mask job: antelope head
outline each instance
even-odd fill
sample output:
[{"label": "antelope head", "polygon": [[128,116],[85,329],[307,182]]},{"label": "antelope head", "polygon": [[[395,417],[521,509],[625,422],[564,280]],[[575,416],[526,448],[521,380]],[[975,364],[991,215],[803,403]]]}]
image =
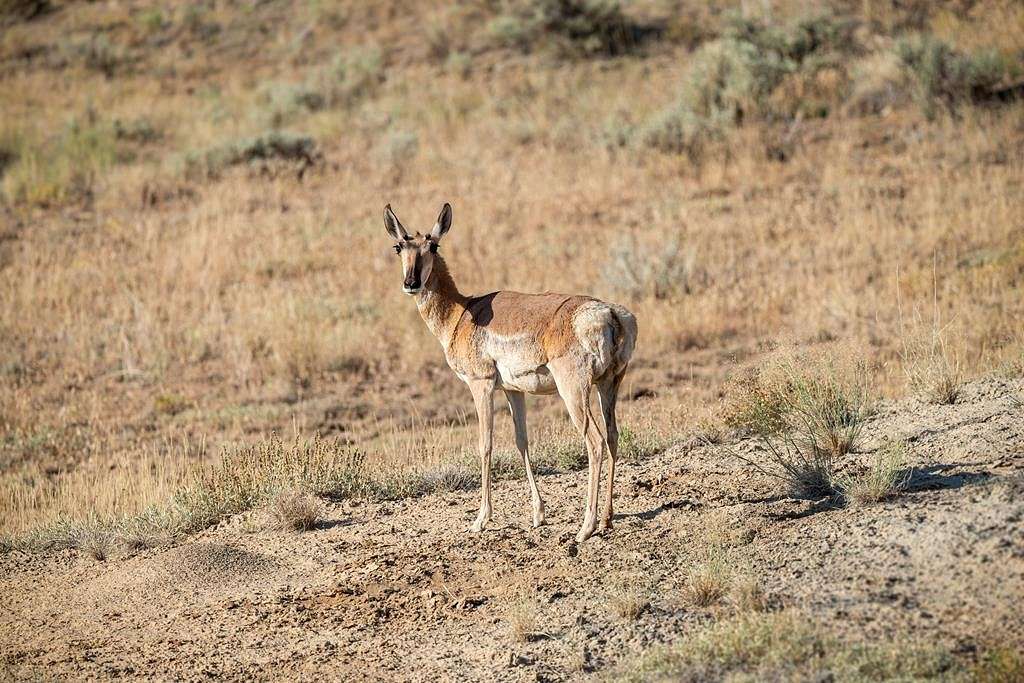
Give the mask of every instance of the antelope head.
[{"label": "antelope head", "polygon": [[403,271],[403,290],[406,294],[414,295],[420,292],[427,284],[431,275],[435,258],[441,238],[445,235],[451,226],[452,212],[450,204],[445,203],[432,230],[424,235],[418,232],[413,235],[408,233],[388,204],[384,210],[384,223],[388,235],[395,240],[394,249],[401,259]]}]

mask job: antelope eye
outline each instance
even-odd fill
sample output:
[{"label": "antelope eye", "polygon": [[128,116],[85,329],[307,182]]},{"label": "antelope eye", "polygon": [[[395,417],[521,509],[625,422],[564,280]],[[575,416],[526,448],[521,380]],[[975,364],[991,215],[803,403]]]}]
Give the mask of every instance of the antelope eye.
[{"label": "antelope eye", "polygon": [[396,244],[392,247],[394,248],[395,252],[400,254],[402,250],[402,246],[400,244]]},{"label": "antelope eye", "polygon": [[438,244],[436,243],[431,242],[429,247],[429,251],[432,253],[437,253],[438,248]]}]

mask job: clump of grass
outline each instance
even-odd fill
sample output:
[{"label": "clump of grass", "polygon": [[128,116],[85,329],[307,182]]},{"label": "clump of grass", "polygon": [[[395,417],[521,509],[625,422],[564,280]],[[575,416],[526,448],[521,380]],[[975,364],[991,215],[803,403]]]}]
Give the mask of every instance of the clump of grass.
[{"label": "clump of grass", "polygon": [[724,553],[717,550],[712,550],[704,561],[691,567],[687,573],[687,580],[685,588],[685,595],[689,603],[698,607],[709,607],[719,603],[727,594],[732,581],[732,573]]},{"label": "clump of grass", "polygon": [[608,603],[614,614],[624,621],[635,621],[650,605],[650,590],[645,584],[641,577],[633,575],[619,577],[612,582],[612,586],[608,596]]},{"label": "clump of grass", "polygon": [[868,373],[864,360],[845,354],[828,353],[787,357],[770,362],[747,377],[732,383],[725,400],[723,417],[727,425],[758,436],[764,455],[748,456],[733,450],[734,456],[752,465],[763,473],[786,481],[797,495],[814,497],[836,493],[836,472],[840,459],[857,445],[863,425],[870,412],[867,382]]},{"label": "clump of grass", "polygon": [[540,635],[539,626],[539,620],[535,603],[527,597],[518,597],[508,607],[506,614],[510,637],[513,642],[522,643],[530,641]]},{"label": "clump of grass", "polygon": [[756,577],[750,574],[742,574],[734,577],[729,595],[729,601],[737,612],[764,612],[768,606],[768,597],[763,587]]},{"label": "clump of grass", "polygon": [[99,561],[104,561],[109,558],[115,548],[113,535],[108,531],[101,528],[93,527],[82,529],[78,537],[75,541],[75,547],[84,553]]},{"label": "clump of grass", "polygon": [[322,506],[319,499],[304,490],[298,489],[289,489],[277,493],[274,497],[270,507],[272,517],[277,527],[282,530],[305,531],[312,529],[319,520],[322,514]]},{"label": "clump of grass", "polygon": [[637,430],[621,424],[618,428],[618,458],[627,461],[638,461],[655,454],[664,449],[666,444],[662,437],[652,429]]},{"label": "clump of grass", "polygon": [[893,495],[905,486],[909,476],[906,469],[907,457],[907,446],[905,442],[892,442],[878,449],[867,470],[859,474],[846,477],[839,483],[846,499],[858,505],[865,505],[879,502]]},{"label": "clump of grass", "polygon": [[447,463],[427,471],[421,475],[425,489],[432,491],[441,491],[445,492],[470,490],[478,486],[480,481],[478,474],[462,463]]},{"label": "clump of grass", "polygon": [[[962,383],[959,361],[947,342],[948,329],[941,324],[937,299],[935,300],[930,325],[924,322],[920,313],[915,312],[911,325],[905,327],[902,311],[902,305],[898,297],[899,317],[902,347],[900,357],[909,388],[913,392],[922,396],[931,403],[943,405],[955,403]],[[937,283],[933,283],[933,292],[937,292]]]},{"label": "clump of grass", "polygon": [[901,355],[905,374],[911,391],[922,396],[931,403],[944,405],[956,403],[962,384],[959,362],[953,355],[941,333],[935,332],[929,339],[915,341],[904,339],[904,346]]},{"label": "clump of grass", "polygon": [[676,238],[641,244],[636,235],[625,235],[613,246],[604,273],[610,287],[623,296],[636,300],[651,298],[658,300],[671,300],[690,293],[698,286],[703,277],[703,272],[698,266],[696,249],[684,245],[682,241]]}]

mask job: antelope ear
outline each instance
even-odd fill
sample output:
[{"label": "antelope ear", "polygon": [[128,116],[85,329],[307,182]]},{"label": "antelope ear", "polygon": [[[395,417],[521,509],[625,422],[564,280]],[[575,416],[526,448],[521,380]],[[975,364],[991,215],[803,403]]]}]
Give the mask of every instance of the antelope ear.
[{"label": "antelope ear", "polygon": [[398,241],[408,238],[408,234],[391,208],[388,203],[384,210],[384,220],[385,228],[389,236]]},{"label": "antelope ear", "polygon": [[431,238],[437,242],[441,237],[447,233],[451,226],[452,218],[452,209],[450,204],[446,202],[443,207],[440,213],[436,223],[431,232]]}]

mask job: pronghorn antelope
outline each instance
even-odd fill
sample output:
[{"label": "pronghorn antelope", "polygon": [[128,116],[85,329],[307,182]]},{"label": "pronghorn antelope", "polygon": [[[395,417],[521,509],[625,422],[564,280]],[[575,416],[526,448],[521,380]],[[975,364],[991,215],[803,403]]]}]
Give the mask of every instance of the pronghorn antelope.
[{"label": "pronghorn antelope", "polygon": [[[459,292],[437,247],[451,226],[452,208],[446,203],[430,233],[409,235],[388,204],[384,211],[384,224],[403,265],[403,291],[416,298],[417,307],[428,328],[441,343],[448,365],[472,391],[479,422],[479,444],[482,472],[482,498],[479,514],[469,531],[481,532],[491,519],[491,464],[494,392],[499,388],[505,392],[515,428],[515,442],[523,459],[531,495],[534,527],[544,522],[544,506],[530,465],[524,394],[560,394],[573,422],[584,438],[589,458],[587,504],[577,543],[586,540],[596,530],[600,472],[606,446],[610,456],[606,500],[602,517],[603,528],[612,527],[613,491],[618,435],[615,413],[617,394],[634,349],[638,329],[634,316],[624,308],[588,297],[548,293],[531,295],[505,290],[471,298]],[[597,386],[605,427],[603,436],[590,408],[591,386]]]}]

